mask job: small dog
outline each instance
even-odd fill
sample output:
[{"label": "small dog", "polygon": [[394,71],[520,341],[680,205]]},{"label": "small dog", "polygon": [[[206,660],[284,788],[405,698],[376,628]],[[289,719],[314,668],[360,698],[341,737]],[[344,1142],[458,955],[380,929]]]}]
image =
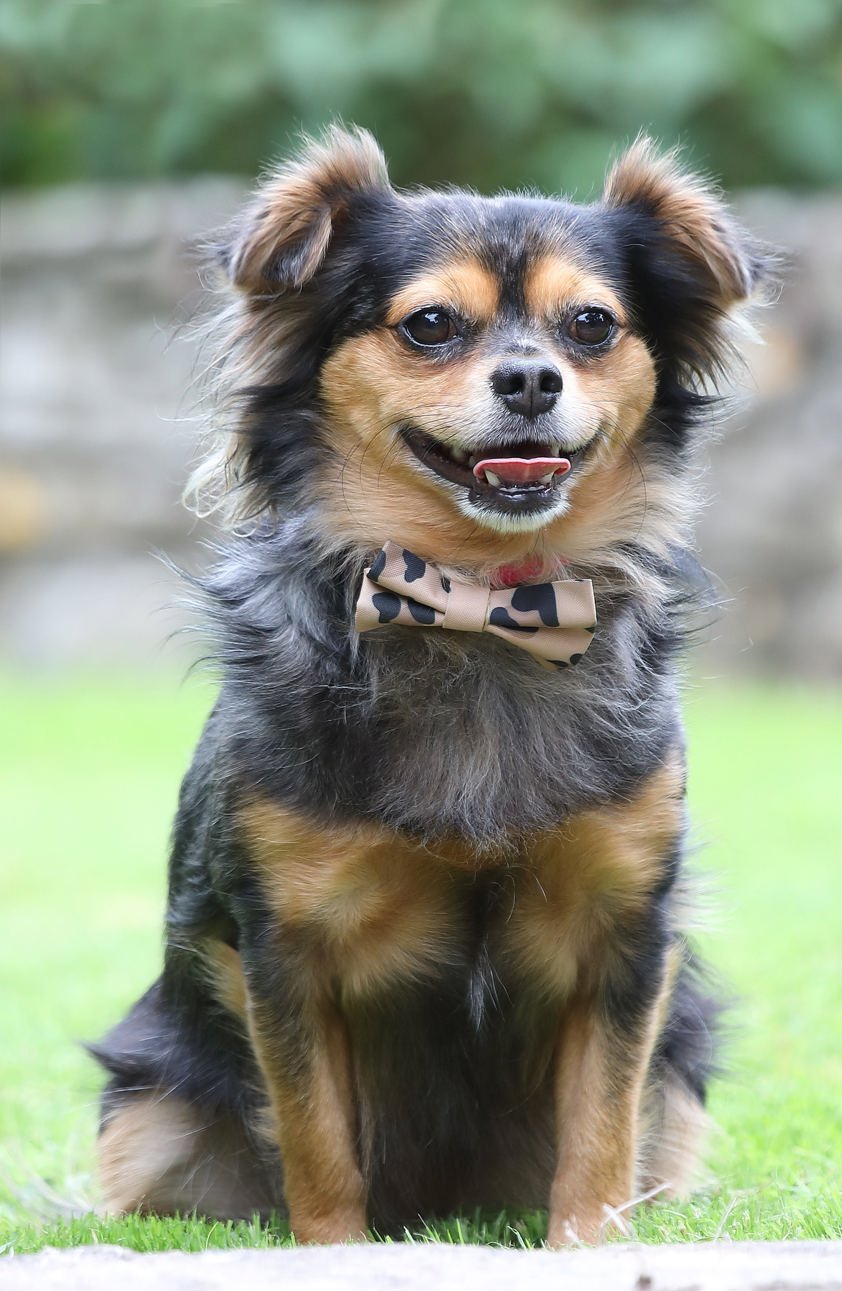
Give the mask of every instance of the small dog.
[{"label": "small dog", "polygon": [[220,365],[226,437],[199,474],[198,492],[227,516],[229,552],[203,585],[219,634],[222,689],[183,785],[172,850],[163,975],[94,1051],[108,1071],[99,1150],[107,1209],[236,1216],[283,1211],[300,1242],[336,1242],[464,1209],[549,1207],[548,1243],[591,1242],[642,1193],[687,1187],[702,1131],[717,1013],[680,928],[686,766],[675,668],[687,608],[704,584],[689,548],[694,450],[712,384],[731,356],[733,317],[770,275],[771,256],[739,229],[711,190],[641,139],[612,168],[601,201],[587,207],[532,195],[393,190],[373,138],[337,127],[268,177],[218,253],[233,289]]}]

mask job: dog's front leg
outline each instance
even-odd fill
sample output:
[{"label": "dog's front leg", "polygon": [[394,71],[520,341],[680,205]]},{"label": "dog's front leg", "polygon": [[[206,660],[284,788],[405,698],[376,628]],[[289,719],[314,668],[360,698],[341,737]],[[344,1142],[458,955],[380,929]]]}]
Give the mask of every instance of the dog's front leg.
[{"label": "dog's front leg", "polygon": [[645,1001],[626,982],[624,991],[615,995],[610,988],[572,1002],[562,1026],[555,1062],[555,1103],[557,1130],[557,1164],[550,1197],[548,1244],[559,1246],[578,1241],[597,1243],[612,1225],[626,1232],[624,1221],[634,1197],[636,1161],[642,1094],[672,981],[670,956],[665,952],[654,985]]},{"label": "dog's front leg", "polygon": [[598,1241],[611,1221],[620,1226],[634,1196],[636,1155],[642,1097],[655,1044],[662,1027],[678,960],[672,941],[667,899],[677,871],[684,826],[684,767],[679,750],[622,804],[588,811],[570,821],[563,832],[540,842],[533,859],[540,881],[523,909],[522,938],[532,927],[535,950],[525,939],[520,958],[536,972],[564,969],[557,986],[567,999],[560,1020],[555,1059],[556,1169],[551,1191],[548,1238],[551,1244]]},{"label": "dog's front leg", "polygon": [[364,1238],[367,1225],[365,1189],[356,1151],[356,1121],[350,1051],[344,1019],[310,974],[300,972],[282,976],[279,970],[280,957],[268,945],[251,946],[244,957],[248,987],[248,1026],[254,1051],[264,1079],[272,1117],[272,1134],[276,1137],[282,1159],[285,1196],[291,1228],[299,1242],[331,1243]]}]

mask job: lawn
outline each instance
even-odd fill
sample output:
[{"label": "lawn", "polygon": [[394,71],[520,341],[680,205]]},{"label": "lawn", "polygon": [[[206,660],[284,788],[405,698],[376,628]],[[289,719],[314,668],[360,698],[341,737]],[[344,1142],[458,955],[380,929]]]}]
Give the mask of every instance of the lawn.
[{"label": "lawn", "polygon": [[[97,1201],[92,1168],[99,1075],[77,1042],[100,1034],[157,974],[166,844],[179,778],[210,702],[211,689],[199,678],[179,686],[143,677],[44,683],[0,676],[0,872],[3,912],[0,964],[3,1034],[0,1062],[0,1251],[33,1251],[46,1243],[119,1242],[141,1250],[268,1244],[289,1239],[282,1226],[208,1224],[193,1220],[99,1220],[84,1212]],[[687,1204],[656,1203],[638,1213],[633,1230],[641,1241],[842,1237],[842,777],[842,701],[837,695],[726,688],[705,682],[690,690],[687,707],[691,744],[691,795],[698,838],[707,844],[696,863],[715,885],[716,928],[702,934],[703,949],[740,995],[730,1053],[731,1072],[713,1090],[711,1109],[718,1126],[709,1149],[710,1182]],[[542,1217],[509,1215],[457,1219],[415,1237],[530,1245],[542,1240]]]}]

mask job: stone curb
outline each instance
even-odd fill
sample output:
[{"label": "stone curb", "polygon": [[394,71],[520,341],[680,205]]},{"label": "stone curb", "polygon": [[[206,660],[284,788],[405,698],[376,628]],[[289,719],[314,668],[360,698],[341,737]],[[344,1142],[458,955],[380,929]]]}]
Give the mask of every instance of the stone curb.
[{"label": "stone curb", "polygon": [[554,1254],[546,1251],[522,1252],[476,1247],[390,1245],[269,1250],[210,1251],[197,1254],[178,1252],[141,1255],[116,1246],[81,1247],[61,1250],[49,1248],[36,1255],[11,1256],[0,1262],[0,1291],[230,1291],[234,1288],[271,1291],[333,1291],[345,1287],[406,1291],[554,1291],[842,1291],[842,1242],[712,1243],[649,1247],[631,1245]]}]

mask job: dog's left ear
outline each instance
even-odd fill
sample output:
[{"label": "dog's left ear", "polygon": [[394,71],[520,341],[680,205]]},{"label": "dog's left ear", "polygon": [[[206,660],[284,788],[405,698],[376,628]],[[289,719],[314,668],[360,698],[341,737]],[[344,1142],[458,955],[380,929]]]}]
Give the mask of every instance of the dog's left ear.
[{"label": "dog's left ear", "polygon": [[776,282],[779,257],[740,227],[709,183],[681,169],[674,152],[659,155],[650,139],[640,138],[615,164],[607,180],[602,204],[620,224],[640,325],[663,361],[673,366],[683,381],[682,373],[692,373],[704,383],[727,368],[734,353],[728,318],[746,303],[762,303]]},{"label": "dog's left ear", "polygon": [[748,299],[767,275],[768,256],[735,221],[712,187],[702,179],[684,171],[678,163],[675,150],[659,156],[651,139],[641,136],[614,165],[607,178],[603,200],[609,208],[632,208],[656,221],[662,238],[667,240],[695,273],[709,294],[711,304],[723,312]]},{"label": "dog's left ear", "polygon": [[301,286],[314,276],[323,261],[335,229],[354,201],[367,193],[391,191],[384,157],[372,135],[360,128],[346,129],[334,124],[320,140],[307,140],[299,156],[283,164],[265,178],[251,203],[233,229],[228,244],[222,248],[222,259],[232,284],[247,293],[275,295]]}]

